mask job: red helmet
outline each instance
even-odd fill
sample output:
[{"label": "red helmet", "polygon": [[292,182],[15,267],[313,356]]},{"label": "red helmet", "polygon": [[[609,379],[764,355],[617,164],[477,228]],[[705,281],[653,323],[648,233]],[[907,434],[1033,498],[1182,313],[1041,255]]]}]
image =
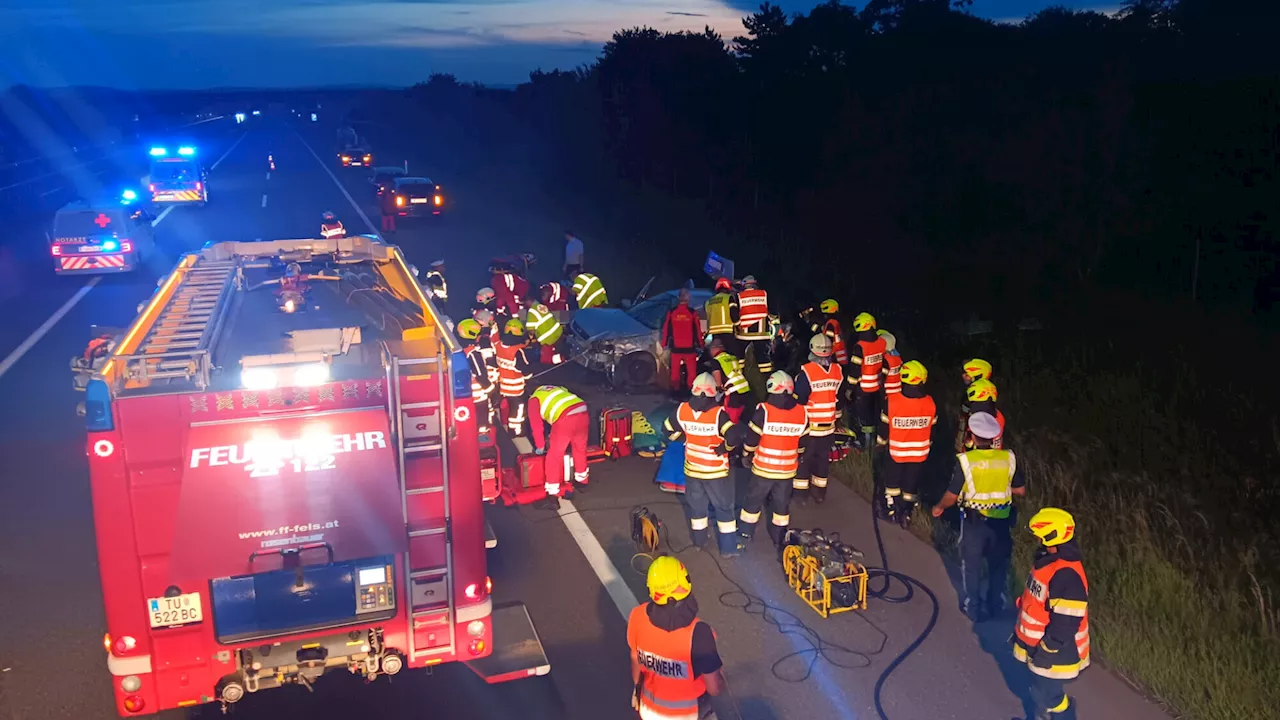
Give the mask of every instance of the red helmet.
[{"label": "red helmet", "polygon": [[731,289],[731,283],[729,279],[724,277],[720,277],[716,282],[714,287],[716,291],[727,291]]}]

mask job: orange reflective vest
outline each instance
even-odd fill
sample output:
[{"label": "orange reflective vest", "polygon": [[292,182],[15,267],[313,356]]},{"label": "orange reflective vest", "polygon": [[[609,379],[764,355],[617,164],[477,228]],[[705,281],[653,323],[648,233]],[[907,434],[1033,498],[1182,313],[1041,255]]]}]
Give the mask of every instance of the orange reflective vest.
[{"label": "orange reflective vest", "polygon": [[809,362],[802,366],[801,370],[807,378],[811,393],[806,404],[810,425],[810,434],[814,436],[825,436],[833,433],[837,415],[837,397],[844,379],[843,369],[835,362],[825,369],[816,362]]},{"label": "orange reflective vest", "polygon": [[847,347],[844,341],[842,329],[838,319],[833,317],[826,320],[823,327],[823,333],[831,339],[832,345],[833,355],[837,363],[843,365],[848,363],[850,359]]},{"label": "orange reflective vest", "polygon": [[[1077,677],[1090,663],[1090,645],[1087,600],[1071,600],[1049,596],[1050,583],[1055,574],[1064,569],[1078,573],[1087,594],[1088,582],[1081,562],[1057,559],[1038,568],[1034,567],[1029,575],[1024,592],[1018,602],[1020,615],[1016,626],[1014,652],[1015,658],[1028,664],[1028,669],[1035,674],[1050,678],[1069,679]],[[1051,619],[1051,613],[1082,618],[1076,634],[1074,647],[1069,646],[1061,648],[1055,653],[1053,665],[1047,668],[1038,667],[1031,663],[1029,650],[1039,647]]]},{"label": "orange reflective vest", "polygon": [[857,340],[862,353],[861,358],[851,358],[852,362],[861,366],[859,385],[861,392],[872,393],[880,391],[881,371],[886,345],[885,341],[882,337],[878,337],[871,341]]},{"label": "orange reflective vest", "polygon": [[510,397],[517,397],[523,395],[525,391],[526,383],[530,376],[527,369],[520,367],[525,344],[507,345],[499,340],[494,346],[499,375],[499,387],[500,395]]},{"label": "orange reflective vest", "polygon": [[728,454],[716,454],[715,449],[725,443],[725,433],[733,423],[720,405],[703,412],[695,411],[686,401],[677,408],[677,421],[685,437],[685,452],[684,469],[686,476],[699,479],[719,479],[729,476],[730,466]]},{"label": "orange reflective vest", "polygon": [[884,358],[884,390],[886,394],[896,394],[901,392],[901,368],[904,362],[900,354],[894,353],[885,353]]},{"label": "orange reflective vest", "polygon": [[937,421],[936,405],[932,397],[928,395],[918,398],[911,398],[900,393],[887,396],[887,409],[881,418],[888,426],[888,448],[890,457],[895,461],[901,463],[920,463],[926,460],[930,452],[932,428]]},{"label": "orange reflective vest", "polygon": [[633,609],[629,617],[627,633],[629,645],[635,659],[641,667],[642,686],[639,705],[639,715],[642,720],[698,720],[698,700],[706,691],[705,681],[700,677],[693,677],[692,656],[692,642],[694,629],[700,620],[696,618],[689,625],[673,631],[667,631],[657,627],[649,619],[647,613],[648,602]]},{"label": "orange reflective vest", "polygon": [[750,427],[760,438],[752,460],[753,472],[761,477],[780,480],[792,480],[798,469],[800,440],[807,432],[809,421],[806,407],[798,404],[790,409],[782,409],[765,403],[760,406],[764,414],[764,428],[758,427],[752,422]]},{"label": "orange reflective vest", "polygon": [[739,317],[735,334],[737,338],[747,340],[763,339],[767,340],[772,337],[769,321],[769,313],[767,295],[766,291],[756,288],[749,288],[740,292],[737,297],[739,313]]}]

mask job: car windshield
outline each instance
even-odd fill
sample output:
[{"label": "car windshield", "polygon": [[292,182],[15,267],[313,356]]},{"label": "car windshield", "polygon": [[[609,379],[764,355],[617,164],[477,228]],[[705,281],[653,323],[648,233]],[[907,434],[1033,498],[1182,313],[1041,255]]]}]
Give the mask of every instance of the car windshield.
[{"label": "car windshield", "polygon": [[153,181],[172,182],[192,182],[195,178],[194,168],[190,164],[184,163],[157,163],[152,170],[151,177]]},{"label": "car windshield", "polygon": [[99,234],[126,231],[123,213],[113,210],[104,212],[95,210],[59,212],[55,217],[54,224],[54,236],[61,238],[86,237]]},{"label": "car windshield", "polygon": [[628,315],[647,327],[653,330],[659,329],[667,312],[670,308],[672,302],[670,297],[660,297],[645,301],[626,311]]}]

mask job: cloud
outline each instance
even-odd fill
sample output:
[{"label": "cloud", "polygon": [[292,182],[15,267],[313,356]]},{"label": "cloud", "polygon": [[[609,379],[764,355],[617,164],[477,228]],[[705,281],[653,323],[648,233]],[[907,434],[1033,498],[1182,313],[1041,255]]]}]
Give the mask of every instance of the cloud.
[{"label": "cloud", "polygon": [[707,17],[707,15],[702,13],[681,12],[677,11],[667,11],[666,14],[669,15],[679,16],[696,17]]}]

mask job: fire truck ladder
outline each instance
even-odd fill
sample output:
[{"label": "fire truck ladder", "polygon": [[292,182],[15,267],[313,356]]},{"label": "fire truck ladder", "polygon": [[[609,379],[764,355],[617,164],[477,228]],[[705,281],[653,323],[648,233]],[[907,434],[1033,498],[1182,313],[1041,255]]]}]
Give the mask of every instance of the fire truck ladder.
[{"label": "fire truck ladder", "polygon": [[[405,553],[406,596],[408,600],[410,619],[407,651],[412,665],[429,658],[456,654],[457,646],[450,500],[448,446],[444,439],[448,425],[443,401],[448,391],[442,359],[438,357],[403,359],[394,356],[388,371],[388,380],[392,389],[391,412],[400,460],[399,475],[402,491],[402,511],[411,549]],[[406,437],[406,420],[409,412],[436,410],[438,435]],[[443,510],[439,521],[425,522],[409,509],[415,497],[441,493]],[[443,535],[443,559],[437,562],[424,562],[413,550],[414,542]],[[414,483],[406,472],[407,464],[439,462],[440,473],[430,473],[430,477],[440,479],[438,484]],[[418,649],[417,630],[434,628],[448,634],[448,643]],[[427,382],[434,379],[434,399],[404,398],[408,381]],[[444,603],[430,600],[416,588],[442,585],[446,599]],[[411,474],[419,479],[427,474],[420,470]]]},{"label": "fire truck ladder", "polygon": [[238,262],[234,261],[198,262],[182,277],[179,286],[128,361],[129,377],[144,381],[165,378],[195,379],[199,388],[207,387],[210,381],[210,348],[228,306]]}]

